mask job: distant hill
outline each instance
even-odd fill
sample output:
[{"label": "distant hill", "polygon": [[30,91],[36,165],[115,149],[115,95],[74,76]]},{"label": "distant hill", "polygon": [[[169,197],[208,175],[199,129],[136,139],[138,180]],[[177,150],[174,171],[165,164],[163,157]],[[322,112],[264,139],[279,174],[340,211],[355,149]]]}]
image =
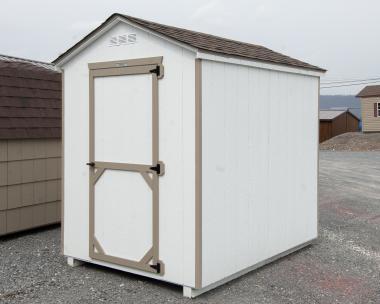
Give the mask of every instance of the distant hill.
[{"label": "distant hill", "polygon": [[320,109],[345,108],[349,108],[354,114],[360,118],[361,118],[360,102],[359,99],[352,95],[321,95],[320,98]]}]

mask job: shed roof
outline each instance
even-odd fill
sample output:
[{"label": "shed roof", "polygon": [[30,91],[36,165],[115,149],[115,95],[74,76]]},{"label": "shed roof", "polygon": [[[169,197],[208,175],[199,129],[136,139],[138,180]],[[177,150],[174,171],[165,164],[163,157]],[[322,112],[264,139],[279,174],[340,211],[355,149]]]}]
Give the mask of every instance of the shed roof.
[{"label": "shed roof", "polygon": [[58,71],[58,69],[54,64],[50,63],[43,62],[35,60],[28,59],[17,57],[6,55],[0,54],[0,61],[15,62],[26,63],[47,69],[47,70]]},{"label": "shed roof", "polygon": [[360,118],[356,115],[350,111],[351,110],[347,108],[345,109],[334,109],[320,110],[319,119],[322,120],[328,121],[333,120],[346,112],[359,121],[360,121]]},{"label": "shed roof", "polygon": [[61,135],[61,74],[50,64],[19,58],[1,55],[0,58],[0,139],[50,138],[59,138]]},{"label": "shed roof", "polygon": [[380,98],[380,85],[370,85],[372,86],[367,86],[360,91],[357,95],[357,97],[375,97],[379,96]]},{"label": "shed roof", "polygon": [[53,61],[54,63],[58,62],[87,40],[94,34],[105,26],[114,19],[118,17],[145,28],[187,45],[203,51],[225,55],[241,57],[255,60],[311,70],[322,72],[326,70],[290,57],[274,51],[259,45],[237,41],[212,35],[171,26],[161,24],[126,15],[116,13],[110,16],[107,20],[72,47]]},{"label": "shed roof", "polygon": [[347,111],[345,110],[320,110],[320,120],[332,120],[344,113]]},{"label": "shed roof", "polygon": [[332,107],[327,110],[342,110],[347,112],[353,116],[355,118],[360,121],[361,119],[361,113],[360,108],[341,107],[340,107]]}]

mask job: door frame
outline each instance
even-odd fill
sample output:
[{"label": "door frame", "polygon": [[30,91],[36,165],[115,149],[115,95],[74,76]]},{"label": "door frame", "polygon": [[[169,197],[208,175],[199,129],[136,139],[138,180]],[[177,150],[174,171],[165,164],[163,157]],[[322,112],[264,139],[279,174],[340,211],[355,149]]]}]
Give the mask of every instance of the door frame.
[{"label": "door frame", "polygon": [[[158,98],[158,80],[164,76],[164,68],[162,64],[163,56],[159,57],[154,57],[105,62],[89,63],[89,143],[89,174],[89,254],[90,258],[120,265],[162,275],[164,274],[164,266],[163,262],[159,260],[159,176],[163,175],[165,171],[165,167],[163,162],[159,161],[159,121]],[[152,165],[148,164],[136,164],[105,162],[101,162],[95,161],[95,107],[94,82],[96,77],[118,76],[129,75],[138,75],[141,74],[152,74]],[[152,246],[139,261],[131,260],[113,256],[106,253],[95,236],[95,187],[96,183],[102,175],[106,169],[115,170],[121,170],[139,173],[152,191]]]}]

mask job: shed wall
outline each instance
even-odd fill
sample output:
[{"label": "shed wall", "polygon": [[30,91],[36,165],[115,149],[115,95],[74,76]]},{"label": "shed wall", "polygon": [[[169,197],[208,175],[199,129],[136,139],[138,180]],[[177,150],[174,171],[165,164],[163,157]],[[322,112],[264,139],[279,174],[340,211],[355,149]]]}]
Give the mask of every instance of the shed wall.
[{"label": "shed wall", "polygon": [[357,132],[359,129],[359,120],[352,115],[347,112],[342,114],[331,120],[320,120],[320,134],[319,132],[320,143],[327,140],[338,135],[348,132]]},{"label": "shed wall", "polygon": [[365,132],[380,132],[380,117],[374,117],[374,103],[379,102],[380,102],[380,97],[371,97],[367,98],[361,98],[362,123],[362,131]]},{"label": "shed wall", "polygon": [[334,137],[340,134],[347,132],[347,113],[343,113],[343,114],[336,117],[332,120],[332,130],[331,137]]},{"label": "shed wall", "polygon": [[347,119],[346,124],[347,122],[347,127],[346,132],[355,132],[359,131],[359,120],[352,116],[353,115],[347,114]]},{"label": "shed wall", "polygon": [[[65,125],[64,123],[64,198],[64,254],[76,258],[139,274],[193,287],[195,283],[195,209],[194,205],[195,197],[194,183],[195,177],[195,104],[195,54],[144,31],[123,23],[119,23],[74,58],[64,66],[65,95],[64,108]],[[89,156],[89,114],[88,63],[150,57],[162,56],[165,74],[159,82],[159,150],[160,158],[165,164],[165,175],[159,178],[160,188],[160,208],[159,212],[160,232],[160,259],[165,263],[165,274],[161,276],[90,259],[88,250],[89,174],[87,163]],[[110,37],[126,33],[137,33],[137,40],[135,44],[109,47]]]},{"label": "shed wall", "polygon": [[320,121],[319,141],[320,143],[329,139],[332,137],[332,121]]},{"label": "shed wall", "polygon": [[202,266],[202,285],[206,286],[253,265],[317,237],[317,214],[318,118],[319,78],[267,70],[205,60],[202,64],[202,186]]},{"label": "shed wall", "polygon": [[60,222],[60,182],[61,160],[60,139],[26,139],[24,140],[0,140],[0,235],[11,233],[40,226]]}]

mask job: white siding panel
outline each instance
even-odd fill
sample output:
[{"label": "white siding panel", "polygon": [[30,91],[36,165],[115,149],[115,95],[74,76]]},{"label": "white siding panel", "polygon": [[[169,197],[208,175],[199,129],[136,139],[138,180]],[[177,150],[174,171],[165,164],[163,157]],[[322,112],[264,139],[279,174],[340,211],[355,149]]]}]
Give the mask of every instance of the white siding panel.
[{"label": "white siding panel", "polygon": [[[159,80],[160,158],[166,165],[166,173],[160,180],[160,258],[165,264],[165,273],[163,277],[104,263],[109,266],[176,283],[194,287],[194,246],[195,242],[194,229],[194,203],[195,199],[194,182],[195,161],[194,136],[195,132],[194,87],[194,64],[195,54],[141,30],[136,29],[123,23],[119,23],[70,61],[64,65],[65,75],[65,145],[64,149],[65,157],[64,210],[65,214],[64,237],[64,254],[83,260],[89,260],[88,251],[88,168],[85,164],[88,160],[89,151],[88,146],[89,125],[88,118],[88,63],[95,62],[162,56],[165,73],[164,79]],[[137,33],[137,43],[115,47],[108,47],[110,37],[127,33]]]},{"label": "white siding panel", "polygon": [[204,60],[202,68],[203,90],[202,102],[203,146],[202,156],[203,160],[203,220],[203,287],[234,273],[315,238],[317,234],[317,186],[318,78]]}]

